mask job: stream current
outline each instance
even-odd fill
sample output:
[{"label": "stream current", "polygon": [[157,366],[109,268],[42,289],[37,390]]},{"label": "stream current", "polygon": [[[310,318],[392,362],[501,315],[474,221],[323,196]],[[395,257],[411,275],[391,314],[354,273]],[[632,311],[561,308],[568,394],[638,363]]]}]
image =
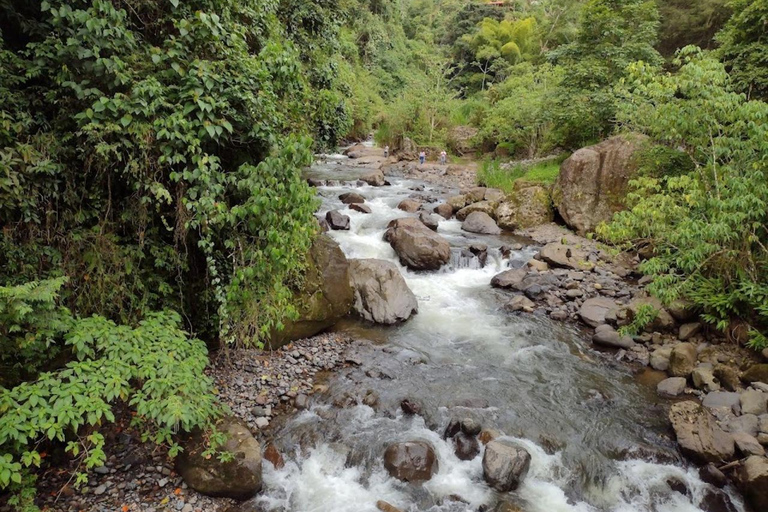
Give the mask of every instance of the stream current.
[{"label": "stream current", "polygon": [[[534,314],[516,314],[503,311],[504,293],[490,288],[491,277],[505,269],[523,265],[538,249],[528,245],[502,260],[499,248],[519,241],[509,235],[491,236],[462,232],[459,221],[440,219],[438,231],[452,245],[453,261],[437,272],[413,272],[402,266],[383,235],[390,220],[412,215],[396,209],[400,201],[414,193],[443,198],[454,190],[417,181],[389,177],[392,186],[326,186],[316,189],[322,201],[321,214],[335,208],[352,218],[350,231],[330,231],[348,258],[377,258],[395,262],[418,299],[420,311],[404,324],[392,327],[377,327],[351,321],[335,328],[362,340],[354,347],[359,364],[328,376],[328,392],[314,395],[309,408],[275,425],[275,443],[287,462],[280,471],[264,462],[265,491],[258,500],[264,509],[298,512],[373,512],[381,499],[405,511],[449,512],[491,510],[501,498],[515,504],[526,512],[593,511],[683,512],[701,510],[710,486],[699,479],[696,469],[679,459],[666,419],[666,410],[653,389],[638,384],[629,372],[606,355],[594,352],[588,339],[574,327]],[[517,491],[501,496],[483,482],[481,454],[469,462],[456,458],[451,440],[442,440],[442,433],[450,419],[470,417],[522,445],[532,456],[530,472]],[[407,484],[390,477],[383,466],[383,453],[388,443],[421,439],[433,444],[439,461],[439,471],[424,484]],[[308,177],[352,182],[370,170],[347,166],[342,155],[328,155],[313,166]],[[348,190],[362,194],[373,213],[365,214],[348,209],[337,197]],[[475,242],[489,246],[486,266],[460,253]],[[406,416],[398,406],[403,398],[415,399],[423,405],[422,415]],[[361,402],[370,389],[379,397],[373,408]],[[738,512],[744,510],[736,493],[727,490]]]}]

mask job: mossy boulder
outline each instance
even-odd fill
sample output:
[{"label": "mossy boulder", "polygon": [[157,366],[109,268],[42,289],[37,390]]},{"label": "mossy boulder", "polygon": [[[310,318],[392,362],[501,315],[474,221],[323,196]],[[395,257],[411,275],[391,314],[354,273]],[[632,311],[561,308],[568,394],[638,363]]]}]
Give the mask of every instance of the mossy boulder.
[{"label": "mossy boulder", "polygon": [[327,235],[320,235],[313,245],[308,256],[309,264],[302,289],[295,293],[294,302],[299,307],[299,318],[294,321],[287,321],[284,329],[278,332],[274,332],[270,344],[273,349],[284,345],[292,341],[312,336],[332,326],[351,311],[354,296],[349,277],[349,263],[337,243]]},{"label": "mossy boulder", "polygon": [[554,215],[549,188],[540,184],[518,180],[514,186],[514,192],[508,195],[506,199],[498,205],[495,211],[495,217],[500,228],[507,230],[523,229],[551,222],[553,221]]},{"label": "mossy boulder", "polygon": [[644,148],[648,137],[638,134],[629,134],[610,138],[596,145],[579,149],[561,165],[560,173],[554,185],[552,196],[555,207],[567,225],[582,235],[592,231],[602,222],[610,220],[615,213],[625,208],[625,202],[629,181],[637,175],[639,164],[639,151]]}]

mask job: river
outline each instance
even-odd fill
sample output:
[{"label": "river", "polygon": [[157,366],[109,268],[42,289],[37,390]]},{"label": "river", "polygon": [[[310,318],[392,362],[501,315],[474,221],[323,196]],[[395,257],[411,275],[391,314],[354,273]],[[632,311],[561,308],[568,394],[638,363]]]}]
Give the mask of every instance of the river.
[{"label": "river", "polygon": [[[383,329],[349,321],[338,328],[360,339],[356,354],[362,364],[341,371],[328,378],[329,392],[315,395],[308,409],[288,418],[279,428],[275,442],[286,458],[286,466],[278,471],[265,461],[265,492],[258,500],[265,509],[299,512],[373,512],[381,499],[405,511],[476,511],[485,506],[491,511],[500,496],[483,483],[481,456],[463,462],[454,455],[452,443],[440,437],[450,418],[470,417],[518,442],[532,455],[531,470],[519,489],[508,496],[526,512],[590,511],[697,511],[709,486],[699,479],[696,469],[679,459],[666,419],[666,409],[652,388],[640,385],[628,370],[611,359],[611,355],[594,352],[588,339],[574,327],[536,315],[508,313],[502,309],[503,293],[490,288],[490,279],[505,268],[523,265],[537,250],[531,245],[512,253],[510,260],[502,259],[498,248],[518,242],[508,235],[486,236],[463,233],[457,220],[441,220],[438,232],[452,244],[453,262],[438,272],[412,272],[401,266],[383,235],[390,220],[410,215],[396,208],[399,202],[415,192],[442,198],[451,191],[426,183],[388,177],[391,187],[324,186],[317,189],[322,202],[321,213],[337,208],[351,218],[351,230],[330,232],[349,258],[379,258],[396,263],[419,301],[419,313],[402,325]],[[424,439],[436,448],[440,469],[431,480],[418,486],[392,479],[383,468],[382,455],[389,442]],[[317,162],[308,175],[322,179],[352,180],[365,171],[345,165],[340,155]],[[371,215],[349,210],[337,197],[351,189],[365,196]],[[460,253],[472,243],[488,244],[489,256],[485,268]],[[420,401],[425,409],[421,416],[405,416],[398,406],[403,397]],[[358,403],[342,408],[332,404],[364,396],[370,389],[379,396],[375,407]],[[737,510],[743,510],[739,496],[729,491]],[[671,489],[670,483],[684,484],[686,494]]]}]

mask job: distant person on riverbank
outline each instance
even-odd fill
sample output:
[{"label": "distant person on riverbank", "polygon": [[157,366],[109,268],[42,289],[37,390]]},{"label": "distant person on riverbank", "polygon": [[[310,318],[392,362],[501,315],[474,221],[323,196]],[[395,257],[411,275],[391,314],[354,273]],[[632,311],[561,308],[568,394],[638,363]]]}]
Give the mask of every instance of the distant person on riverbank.
[{"label": "distant person on riverbank", "polygon": [[389,155],[389,147],[387,144],[384,148],[384,156],[386,159]]},{"label": "distant person on riverbank", "polygon": [[441,165],[445,165],[447,160],[447,155],[446,151],[442,150],[440,154],[440,163]]},{"label": "distant person on riverbank", "polygon": [[423,151],[422,150],[419,154],[419,158],[420,164],[424,165],[426,158],[426,153]]}]

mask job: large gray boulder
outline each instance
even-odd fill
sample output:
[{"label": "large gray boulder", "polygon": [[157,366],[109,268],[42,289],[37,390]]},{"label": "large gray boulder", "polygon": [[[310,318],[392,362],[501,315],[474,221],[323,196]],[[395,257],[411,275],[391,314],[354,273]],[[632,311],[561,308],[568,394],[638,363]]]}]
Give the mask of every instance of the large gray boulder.
[{"label": "large gray boulder", "polygon": [[475,211],[468,215],[462,224],[461,229],[468,232],[482,234],[499,234],[501,231],[494,220],[487,214],[481,211]]},{"label": "large gray boulder", "polygon": [[582,235],[592,231],[602,222],[610,220],[614,213],[623,209],[629,181],[635,177],[638,167],[636,154],[647,138],[640,135],[629,135],[612,137],[594,146],[586,147],[577,151],[561,164],[560,173],[553,187],[553,203],[567,225]]},{"label": "large gray boulder", "polygon": [[593,328],[605,323],[605,317],[608,312],[616,307],[616,303],[611,299],[603,297],[594,297],[586,300],[582,305],[578,313],[582,321]]},{"label": "large gray boulder", "polygon": [[384,454],[384,466],[392,477],[407,482],[421,482],[429,480],[439,469],[438,459],[433,448],[429,443],[421,441],[409,441],[389,445]]},{"label": "large gray boulder", "polygon": [[[477,212],[482,212],[493,218],[495,214],[497,203],[495,202],[481,200],[481,201],[474,203],[462,208],[456,212],[456,218],[461,221],[463,221],[468,218],[470,214]],[[470,197],[468,193],[466,197]]]},{"label": "large gray boulder", "polygon": [[271,348],[275,349],[292,341],[312,336],[332,326],[350,312],[353,299],[353,292],[349,282],[349,264],[339,245],[327,235],[321,235],[315,241],[308,256],[308,266],[301,289],[295,291],[293,301],[298,306],[299,316],[297,320],[285,322],[284,330],[273,332],[270,342]]},{"label": "large gray boulder", "polygon": [[262,459],[260,445],[243,422],[234,418],[226,418],[217,425],[217,429],[228,437],[221,450],[231,453],[233,457],[229,462],[222,462],[216,457],[206,457],[202,454],[209,448],[205,434],[201,432],[192,435],[186,443],[176,462],[176,469],[189,487],[205,495],[240,500],[248,500],[262,489]]},{"label": "large gray boulder", "polygon": [[495,214],[498,225],[503,229],[510,230],[523,229],[551,222],[554,218],[549,190],[542,185],[519,180],[514,183],[514,191],[497,206]]},{"label": "large gray boulder", "polygon": [[725,432],[718,425],[715,419],[709,411],[694,401],[684,401],[672,405],[669,414],[670,419],[682,452],[697,462],[703,464],[710,462],[727,462],[734,458],[735,451],[734,439],[731,434]]},{"label": "large gray boulder", "polygon": [[531,459],[530,454],[524,449],[508,441],[502,440],[494,440],[487,444],[482,460],[483,474],[485,481],[493,488],[500,492],[508,492],[517,489],[529,471]]},{"label": "large gray boulder", "polygon": [[539,256],[543,261],[554,267],[581,270],[591,268],[592,264],[587,261],[587,252],[579,248],[557,242],[546,244],[540,251]]},{"label": "large gray boulder", "polygon": [[415,270],[436,270],[450,261],[451,253],[449,244],[444,238],[428,228],[416,218],[404,218],[394,220],[389,223],[384,239],[393,247],[403,265]]},{"label": "large gray boulder", "polygon": [[410,316],[418,311],[418,303],[416,297],[408,287],[401,273],[393,263],[384,260],[372,259],[350,259],[350,285],[354,292],[354,298],[353,309],[359,316],[368,321],[383,324],[394,324],[407,320]]}]

